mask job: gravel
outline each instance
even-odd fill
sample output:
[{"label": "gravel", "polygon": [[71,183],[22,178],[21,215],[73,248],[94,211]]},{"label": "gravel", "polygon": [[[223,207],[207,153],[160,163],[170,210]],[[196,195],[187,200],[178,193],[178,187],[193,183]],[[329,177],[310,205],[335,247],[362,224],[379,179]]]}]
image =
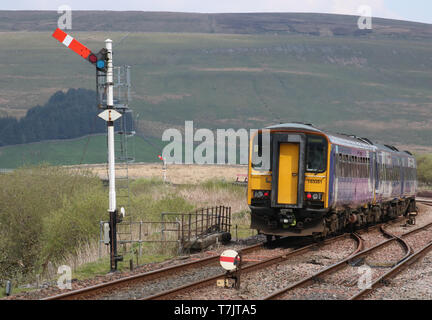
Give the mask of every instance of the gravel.
[{"label": "gravel", "polygon": [[242,274],[241,279],[241,286],[239,290],[230,289],[214,286],[204,288],[176,296],[175,299],[195,300],[202,299],[221,299],[228,300],[261,299],[275,291],[300,280],[318,271],[322,268],[330,265],[348,256],[355,250],[356,246],[355,241],[349,238],[344,238],[332,243],[321,245],[317,249],[306,252],[301,255],[290,257],[287,261],[269,266],[265,269]]},{"label": "gravel", "polygon": [[[349,238],[344,238],[332,243],[318,246],[318,248],[290,258],[284,262],[269,266],[265,269],[242,274],[240,290],[217,287],[216,284],[177,296],[175,299],[197,299],[201,300],[212,299],[224,300],[239,299],[260,299],[282,288],[294,283],[347,257],[355,250],[356,242]],[[350,265],[303,288],[297,289],[286,295],[286,299],[318,300],[327,299],[346,299],[358,291],[358,281],[364,270],[359,268],[365,265],[370,265],[372,273],[372,281],[387,271],[406,253],[396,241],[392,243],[364,258],[355,265]],[[432,299],[432,252],[425,257],[368,295],[364,299]],[[146,281],[144,285],[135,284],[115,292],[104,295],[101,299],[135,299],[212,276],[223,272],[219,264],[211,264],[202,268],[183,271],[163,279]],[[208,251],[158,263],[147,264],[132,271],[105,275],[82,281],[72,281],[73,290],[141,273],[188,262],[213,255],[218,255],[227,249],[238,250],[244,246],[253,244],[262,239],[259,235],[247,240],[225,246],[215,247]],[[432,222],[432,207],[418,204],[420,211],[414,226],[405,224],[405,221],[388,225],[385,229],[394,234],[399,235],[425,224]],[[244,263],[251,263],[294,250],[296,245],[289,247],[278,247],[271,249],[262,249],[244,256]],[[432,240],[432,228],[404,237],[414,252]],[[4,299],[38,299],[63,292],[54,286],[9,297]],[[377,228],[359,232],[365,243],[365,248],[369,248],[386,239]]]}]

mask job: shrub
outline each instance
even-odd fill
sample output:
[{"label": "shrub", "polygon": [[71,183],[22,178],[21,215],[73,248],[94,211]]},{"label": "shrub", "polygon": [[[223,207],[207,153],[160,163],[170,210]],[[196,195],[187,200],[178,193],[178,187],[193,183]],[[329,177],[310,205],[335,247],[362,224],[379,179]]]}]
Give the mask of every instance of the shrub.
[{"label": "shrub", "polygon": [[[55,261],[60,259],[66,250],[70,250],[82,240],[87,239],[95,234],[90,224],[98,220],[95,218],[107,212],[100,207],[107,202],[102,199],[102,187],[100,181],[87,172],[74,173],[61,168],[42,165],[35,167],[28,167],[19,169],[10,174],[0,175],[0,278],[24,279],[37,273],[49,259]],[[92,219],[87,219],[84,212],[90,215]],[[66,247],[60,251],[61,245]]]},{"label": "shrub", "polygon": [[430,154],[424,154],[420,155],[416,155],[417,165],[417,177],[419,182],[424,183],[428,185],[432,184],[432,155]]}]

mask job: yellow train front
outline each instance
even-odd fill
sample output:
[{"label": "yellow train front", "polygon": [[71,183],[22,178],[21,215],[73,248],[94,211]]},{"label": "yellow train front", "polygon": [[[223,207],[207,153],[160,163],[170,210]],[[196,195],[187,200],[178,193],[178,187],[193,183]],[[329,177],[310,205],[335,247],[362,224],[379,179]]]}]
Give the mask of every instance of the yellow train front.
[{"label": "yellow train front", "polygon": [[409,152],[401,152],[394,147],[377,145],[366,139],[353,136],[326,133],[308,124],[288,123],[269,127],[259,131],[251,137],[249,160],[248,185],[248,203],[251,210],[251,229],[257,229],[259,233],[271,236],[323,236],[340,232],[350,226],[363,226],[399,216],[415,210],[415,192],[417,185],[415,167],[415,160]]}]

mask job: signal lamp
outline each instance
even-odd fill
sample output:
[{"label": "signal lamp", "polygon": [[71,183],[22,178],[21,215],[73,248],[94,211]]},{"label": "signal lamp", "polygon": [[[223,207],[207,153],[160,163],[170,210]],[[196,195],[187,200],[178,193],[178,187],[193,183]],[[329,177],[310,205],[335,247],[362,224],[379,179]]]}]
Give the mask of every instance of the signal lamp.
[{"label": "signal lamp", "polygon": [[98,59],[96,55],[92,54],[90,54],[88,58],[90,62],[94,64],[95,63],[99,60]]},{"label": "signal lamp", "polygon": [[97,68],[101,69],[105,68],[105,61],[103,60],[98,60],[96,64]]},{"label": "signal lamp", "polygon": [[89,62],[96,66],[96,67],[99,71],[106,72],[107,60],[107,50],[104,48],[97,53],[90,53],[90,54],[87,59],[88,59]]}]

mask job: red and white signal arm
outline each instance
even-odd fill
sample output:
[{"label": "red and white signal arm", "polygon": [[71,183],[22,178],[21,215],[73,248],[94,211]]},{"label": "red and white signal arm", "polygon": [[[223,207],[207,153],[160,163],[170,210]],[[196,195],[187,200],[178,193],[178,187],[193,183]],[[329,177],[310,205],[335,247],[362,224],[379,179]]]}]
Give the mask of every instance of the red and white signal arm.
[{"label": "red and white signal arm", "polygon": [[54,31],[54,32],[52,36],[57,40],[62,43],[67,47],[77,54],[81,56],[82,58],[87,59],[91,53],[91,50],[86,47],[71,36],[66,33],[62,30],[58,28]]},{"label": "red and white signal arm", "polygon": [[234,250],[228,249],[230,250],[226,250],[221,254],[220,259],[220,263],[223,268],[228,271],[236,270],[235,269],[239,266],[241,259],[240,260],[240,255]]}]

